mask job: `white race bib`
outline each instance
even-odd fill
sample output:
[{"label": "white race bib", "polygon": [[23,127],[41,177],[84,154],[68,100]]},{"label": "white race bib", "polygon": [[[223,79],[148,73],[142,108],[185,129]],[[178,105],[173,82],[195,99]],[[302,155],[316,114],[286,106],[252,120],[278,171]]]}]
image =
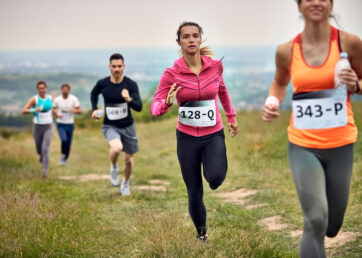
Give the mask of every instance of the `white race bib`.
[{"label": "white race bib", "polygon": [[50,110],[46,112],[39,112],[36,114],[38,114],[37,116],[38,120],[37,118],[37,123],[42,124],[47,124],[52,123],[52,110]]},{"label": "white race bib", "polygon": [[215,100],[207,100],[203,101],[199,101],[181,102],[179,109],[179,120],[181,124],[200,127],[207,127],[216,125],[216,115]]},{"label": "white race bib", "polygon": [[62,120],[72,120],[73,118],[73,113],[71,112],[62,110],[61,112],[62,118]]},{"label": "white race bib", "polygon": [[128,115],[128,104],[126,103],[123,103],[119,104],[107,104],[106,109],[106,114],[109,120],[119,120],[127,117]]},{"label": "white race bib", "polygon": [[339,87],[334,89],[304,93],[294,94],[292,103],[293,109],[294,127],[298,129],[322,129],[340,127],[347,125],[347,90],[343,87]]}]

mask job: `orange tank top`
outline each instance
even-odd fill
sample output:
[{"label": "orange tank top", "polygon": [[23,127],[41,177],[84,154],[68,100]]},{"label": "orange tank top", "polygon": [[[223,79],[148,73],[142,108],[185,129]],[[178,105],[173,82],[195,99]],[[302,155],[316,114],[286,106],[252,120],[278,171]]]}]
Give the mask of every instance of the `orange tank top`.
[{"label": "orange tank top", "polygon": [[[299,93],[325,90],[334,88],[334,68],[340,57],[339,31],[336,28],[332,27],[331,32],[330,42],[328,55],[325,61],[321,66],[315,67],[308,65],[303,56],[301,42],[301,34],[297,35],[293,42],[292,58],[290,68],[290,74],[293,87],[293,93]],[[352,109],[350,101],[350,95],[348,92],[347,101],[347,123],[345,126],[322,129],[299,129],[295,128],[293,115],[292,113],[288,130],[288,140],[292,143],[303,147],[323,149],[335,148],[356,142],[358,132],[354,121]]]}]

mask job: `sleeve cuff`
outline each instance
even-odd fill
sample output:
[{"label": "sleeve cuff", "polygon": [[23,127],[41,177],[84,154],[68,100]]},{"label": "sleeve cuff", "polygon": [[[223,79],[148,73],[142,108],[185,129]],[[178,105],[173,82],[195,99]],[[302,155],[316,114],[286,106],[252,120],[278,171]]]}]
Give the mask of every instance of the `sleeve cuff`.
[{"label": "sleeve cuff", "polygon": [[166,100],[163,100],[162,103],[162,107],[161,105],[162,110],[165,110],[166,111],[170,109],[173,105],[173,102],[171,105],[167,105],[166,102]]},{"label": "sleeve cuff", "polygon": [[230,123],[236,122],[236,116],[234,115],[232,116],[228,116],[227,118],[227,122]]}]

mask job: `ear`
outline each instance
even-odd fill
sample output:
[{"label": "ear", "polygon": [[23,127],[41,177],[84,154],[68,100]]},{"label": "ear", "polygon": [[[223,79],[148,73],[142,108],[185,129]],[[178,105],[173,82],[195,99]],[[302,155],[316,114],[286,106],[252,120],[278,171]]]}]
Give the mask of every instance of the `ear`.
[{"label": "ear", "polygon": [[334,1],[330,1],[331,5],[330,12],[334,11],[333,10],[334,5]]},{"label": "ear", "polygon": [[298,5],[298,10],[301,14],[302,13],[301,10],[301,6],[300,8],[301,4],[300,2]]}]

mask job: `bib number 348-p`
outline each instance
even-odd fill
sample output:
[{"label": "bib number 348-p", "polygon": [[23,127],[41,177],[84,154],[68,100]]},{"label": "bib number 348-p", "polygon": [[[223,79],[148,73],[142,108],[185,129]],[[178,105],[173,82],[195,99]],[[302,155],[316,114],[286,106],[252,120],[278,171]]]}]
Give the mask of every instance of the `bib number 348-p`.
[{"label": "bib number 348-p", "polygon": [[347,93],[346,88],[340,87],[335,89],[319,91],[304,93],[294,94],[292,103],[293,111],[294,127],[298,129],[322,129],[340,127],[347,125]]},{"label": "bib number 348-p", "polygon": [[107,104],[106,109],[106,114],[109,120],[118,120],[126,118],[128,115],[128,107],[127,103],[122,103],[118,104]]},{"label": "bib number 348-p", "polygon": [[181,124],[200,127],[205,127],[212,126],[216,125],[216,115],[215,100],[206,100],[204,101],[197,101],[181,102],[179,109],[179,119]]}]

